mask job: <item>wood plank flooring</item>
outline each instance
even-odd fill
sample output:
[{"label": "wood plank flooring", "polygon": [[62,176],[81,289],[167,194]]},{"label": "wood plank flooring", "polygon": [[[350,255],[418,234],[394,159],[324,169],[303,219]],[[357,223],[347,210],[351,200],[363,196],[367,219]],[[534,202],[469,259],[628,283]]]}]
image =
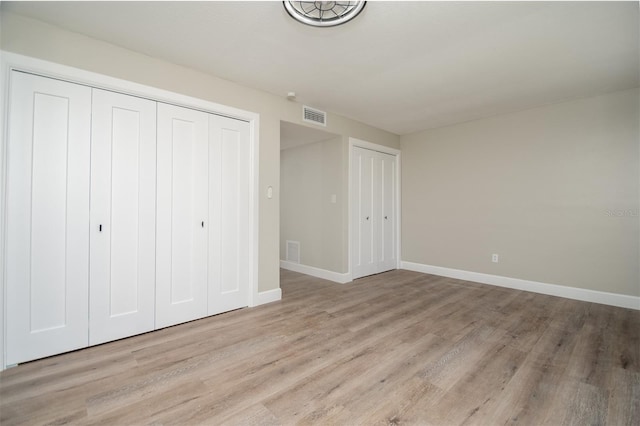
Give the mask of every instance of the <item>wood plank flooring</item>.
[{"label": "wood plank flooring", "polygon": [[27,424],[220,424],[258,425],[319,424],[342,425],[408,424],[425,425],[493,424],[552,425],[640,425],[640,312],[398,270],[340,285],[288,271],[281,271],[283,300],[251,309],[244,309],[91,348],[25,364],[0,373],[0,425]]}]

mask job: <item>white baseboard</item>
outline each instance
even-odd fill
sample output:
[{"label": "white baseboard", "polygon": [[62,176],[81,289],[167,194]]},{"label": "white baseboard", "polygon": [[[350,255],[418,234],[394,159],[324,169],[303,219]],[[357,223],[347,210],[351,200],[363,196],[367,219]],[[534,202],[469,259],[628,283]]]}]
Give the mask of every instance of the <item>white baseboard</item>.
[{"label": "white baseboard", "polygon": [[304,265],[281,260],[280,263],[280,267],[292,271],[297,272],[342,284],[344,284],[352,281],[350,273],[341,273]]},{"label": "white baseboard", "polygon": [[269,290],[268,291],[258,292],[257,296],[257,300],[255,302],[254,306],[257,306],[281,300],[282,296],[282,292],[280,288]]},{"label": "white baseboard", "polygon": [[480,283],[521,290],[572,299],[632,309],[640,310],[640,297],[605,292],[538,282],[487,274],[454,269],[410,262],[402,261],[401,268],[413,271]]}]

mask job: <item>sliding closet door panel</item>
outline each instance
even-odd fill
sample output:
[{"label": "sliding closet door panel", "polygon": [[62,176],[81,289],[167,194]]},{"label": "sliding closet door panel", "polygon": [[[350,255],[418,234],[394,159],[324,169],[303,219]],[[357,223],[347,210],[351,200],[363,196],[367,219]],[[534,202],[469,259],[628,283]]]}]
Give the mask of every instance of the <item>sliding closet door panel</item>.
[{"label": "sliding closet door panel", "polygon": [[96,344],[154,330],[155,286],[156,111],[156,102],[102,90],[94,89],[92,115],[91,196],[90,311],[90,344]]},{"label": "sliding closet door panel", "polygon": [[8,141],[7,202],[7,260],[6,264],[7,294],[7,363],[12,364],[88,346],[88,314],[89,178],[91,89],[83,86],[12,71]]},{"label": "sliding closet door panel", "polygon": [[167,326],[207,316],[207,268],[208,186],[208,114],[193,110],[159,103],[158,108],[157,156],[158,160],[157,199],[156,328]]},{"label": "sliding closet door panel", "polygon": [[352,217],[351,221],[353,237],[352,242],[352,278],[357,278],[375,273],[375,244],[374,237],[375,233],[374,224],[374,186],[375,158],[372,151],[355,147],[352,153]]},{"label": "sliding closet door panel", "polygon": [[209,228],[209,274],[208,281],[209,299],[208,311],[210,315],[248,306],[249,284],[248,251],[249,241],[249,123],[210,114],[209,125],[209,162],[210,166],[209,177],[209,210],[211,226]]},{"label": "sliding closet door panel", "polygon": [[379,180],[380,184],[378,191],[379,195],[380,213],[378,219],[378,227],[379,243],[377,248],[378,256],[378,272],[383,272],[397,268],[396,242],[396,216],[395,212],[396,186],[396,179],[395,156],[383,153],[379,153],[379,172],[380,176]]}]

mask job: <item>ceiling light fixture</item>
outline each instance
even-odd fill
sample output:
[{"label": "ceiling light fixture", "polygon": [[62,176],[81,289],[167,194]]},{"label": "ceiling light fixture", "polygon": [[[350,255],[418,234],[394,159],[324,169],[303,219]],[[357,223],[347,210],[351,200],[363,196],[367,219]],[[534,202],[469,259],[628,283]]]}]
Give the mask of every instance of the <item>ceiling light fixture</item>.
[{"label": "ceiling light fixture", "polygon": [[291,17],[300,22],[311,26],[322,27],[329,27],[339,25],[347,22],[353,19],[361,12],[367,1],[283,1],[284,7]]}]

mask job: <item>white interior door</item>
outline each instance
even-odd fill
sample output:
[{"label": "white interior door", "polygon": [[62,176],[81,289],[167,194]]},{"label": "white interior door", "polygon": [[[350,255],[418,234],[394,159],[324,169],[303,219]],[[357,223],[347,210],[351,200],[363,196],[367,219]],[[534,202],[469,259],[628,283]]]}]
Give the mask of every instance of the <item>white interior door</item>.
[{"label": "white interior door", "polygon": [[157,103],[157,226],[156,289],[156,329],[207,316],[207,276],[208,176],[208,114],[198,111],[166,104]]},{"label": "white interior door", "polygon": [[375,189],[379,197],[379,204],[377,221],[378,225],[377,233],[378,239],[377,249],[378,257],[378,262],[377,273],[395,269],[397,268],[396,242],[397,238],[396,233],[396,161],[396,156],[383,153],[377,153],[378,160],[377,165],[379,177],[379,187]]},{"label": "white interior door", "polygon": [[9,129],[8,140],[6,281],[7,285],[7,364],[14,364],[88,346],[89,210],[91,88],[18,72],[11,72],[11,81]]},{"label": "white interior door", "polygon": [[249,123],[216,115],[209,115],[209,230],[208,241],[209,245],[208,314],[211,315],[247,306],[248,302],[250,278],[248,265],[249,243],[249,169],[250,165],[249,148]]},{"label": "white interior door", "polygon": [[352,166],[351,170],[352,178],[352,240],[351,251],[352,275],[353,279],[376,273],[375,228],[374,205],[374,183],[375,161],[374,152],[354,146],[352,153]]},{"label": "white interior door", "polygon": [[90,266],[90,344],[92,345],[154,330],[155,290],[156,115],[156,103],[152,101],[93,88],[92,115]]},{"label": "white interior door", "polygon": [[396,229],[396,204],[397,200],[396,187],[396,156],[358,147],[352,148],[351,170],[351,271],[353,279],[397,268]]}]

